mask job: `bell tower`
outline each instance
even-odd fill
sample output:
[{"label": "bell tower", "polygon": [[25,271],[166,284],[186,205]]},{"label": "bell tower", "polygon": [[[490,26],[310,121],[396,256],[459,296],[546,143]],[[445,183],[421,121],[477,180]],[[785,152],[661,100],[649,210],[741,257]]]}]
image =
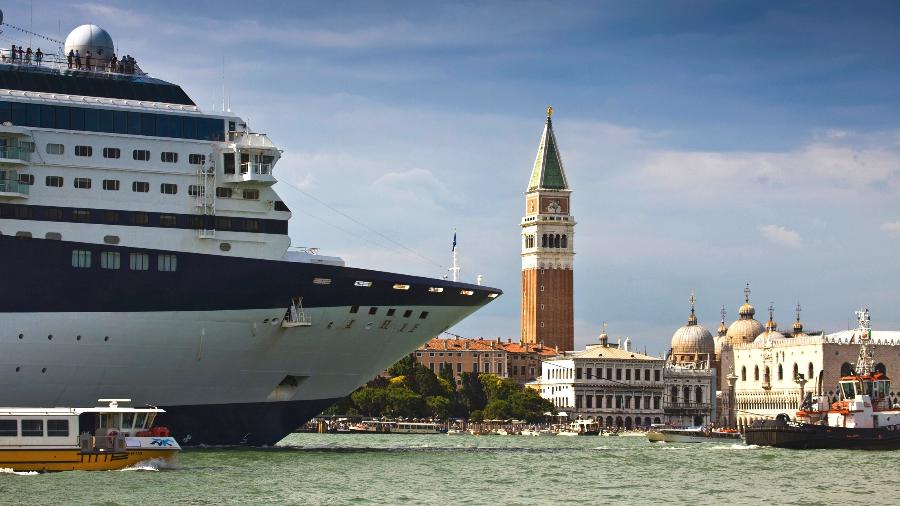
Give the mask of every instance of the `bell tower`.
[{"label": "bell tower", "polygon": [[553,110],[549,106],[545,124],[525,197],[525,216],[521,222],[522,246],[522,299],[521,342],[526,343],[539,343],[565,351],[574,350],[573,272],[575,219],[570,212],[570,201],[571,193],[563,167],[551,121]]}]

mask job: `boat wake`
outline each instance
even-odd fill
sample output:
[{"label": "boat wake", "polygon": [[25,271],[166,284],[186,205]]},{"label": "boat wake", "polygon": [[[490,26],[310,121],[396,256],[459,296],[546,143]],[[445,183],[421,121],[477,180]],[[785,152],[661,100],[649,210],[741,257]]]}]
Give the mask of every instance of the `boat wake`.
[{"label": "boat wake", "polygon": [[36,471],[15,471],[10,468],[0,468],[0,474],[12,474],[22,476],[28,476],[41,474]]},{"label": "boat wake", "polygon": [[180,469],[180,464],[173,459],[160,459],[156,458],[138,462],[131,466],[118,470],[119,472],[138,471],[156,471]]}]

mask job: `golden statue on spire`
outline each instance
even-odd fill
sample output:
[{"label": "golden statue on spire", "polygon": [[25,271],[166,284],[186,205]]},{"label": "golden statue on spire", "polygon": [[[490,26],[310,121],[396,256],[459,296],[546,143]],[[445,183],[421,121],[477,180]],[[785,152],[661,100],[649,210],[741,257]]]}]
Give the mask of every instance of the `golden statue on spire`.
[{"label": "golden statue on spire", "polygon": [[547,109],[547,114],[548,120],[551,116],[552,117],[553,112],[553,108],[552,106],[548,106]]}]

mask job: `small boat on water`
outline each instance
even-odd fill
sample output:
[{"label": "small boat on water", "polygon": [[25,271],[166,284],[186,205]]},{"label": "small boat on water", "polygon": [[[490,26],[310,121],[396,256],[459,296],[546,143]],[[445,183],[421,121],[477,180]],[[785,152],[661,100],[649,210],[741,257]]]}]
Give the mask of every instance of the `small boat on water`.
[{"label": "small boat on water", "polygon": [[739,432],[735,430],[725,429],[712,429],[701,427],[690,427],[682,428],[662,426],[653,426],[646,434],[648,441],[653,442],[698,443],[717,442],[741,442],[741,436]]},{"label": "small boat on water", "polygon": [[838,380],[841,400],[831,403],[827,396],[819,396],[814,400],[811,393],[805,396],[793,422],[787,414],[780,414],[773,420],[758,420],[745,429],[746,444],[798,449],[820,449],[829,448],[877,450],[900,449],[900,405],[892,405],[890,397],[890,381],[884,373],[875,371],[874,364],[874,343],[871,338],[869,310],[857,311],[858,327],[854,335],[860,346],[859,355],[855,372]]},{"label": "small boat on water", "polygon": [[443,424],[426,422],[398,422],[390,428],[390,433],[409,434],[443,434],[447,432],[447,428]]},{"label": "small boat on water", "polygon": [[181,448],[166,427],[153,427],[155,416],[165,410],[153,407],[132,408],[119,406],[119,402],[131,402],[127,399],[100,399],[99,402],[108,402],[108,406],[88,408],[0,408],[0,467],[20,471],[117,470],[152,459],[172,460]]}]

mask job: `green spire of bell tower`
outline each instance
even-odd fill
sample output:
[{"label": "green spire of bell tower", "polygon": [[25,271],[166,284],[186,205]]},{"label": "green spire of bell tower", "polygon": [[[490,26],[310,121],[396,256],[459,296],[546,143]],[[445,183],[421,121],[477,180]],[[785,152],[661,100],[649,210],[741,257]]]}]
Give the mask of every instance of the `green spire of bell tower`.
[{"label": "green spire of bell tower", "polygon": [[541,189],[552,190],[569,190],[568,185],[552,126],[552,107],[548,107],[546,123],[542,135],[528,188],[528,192]]}]

